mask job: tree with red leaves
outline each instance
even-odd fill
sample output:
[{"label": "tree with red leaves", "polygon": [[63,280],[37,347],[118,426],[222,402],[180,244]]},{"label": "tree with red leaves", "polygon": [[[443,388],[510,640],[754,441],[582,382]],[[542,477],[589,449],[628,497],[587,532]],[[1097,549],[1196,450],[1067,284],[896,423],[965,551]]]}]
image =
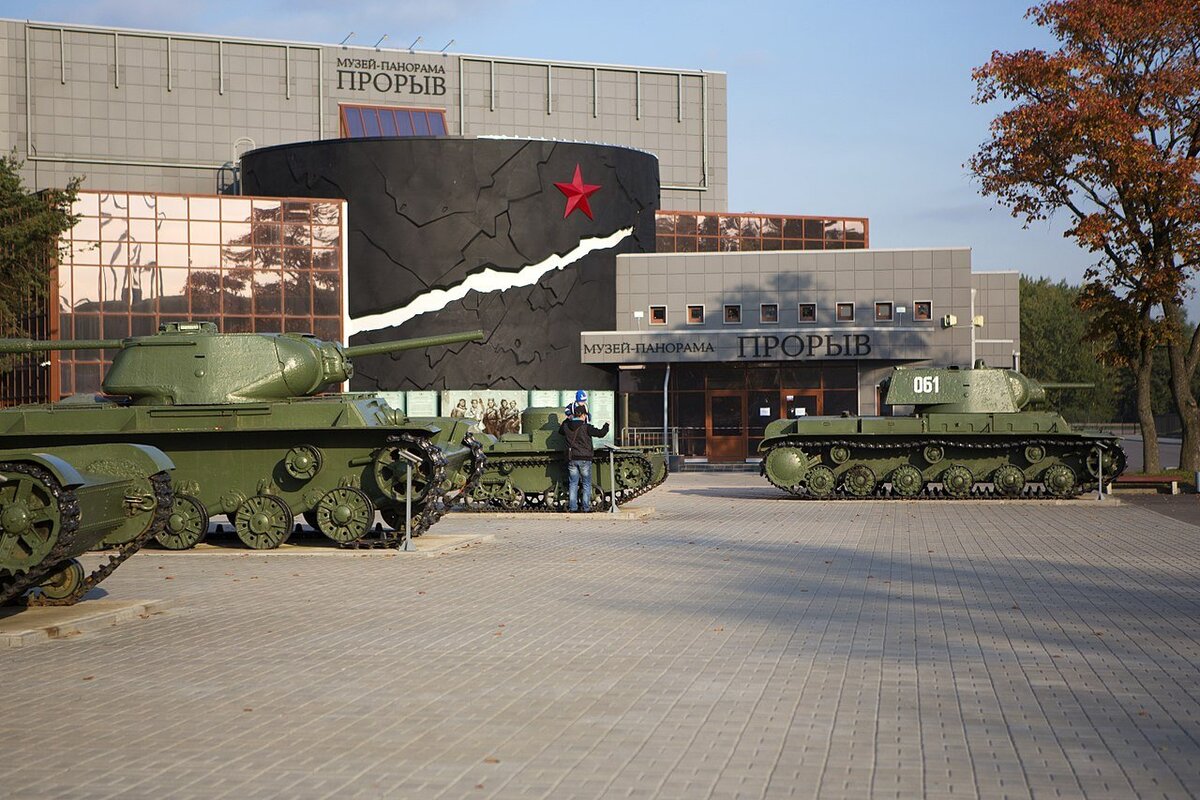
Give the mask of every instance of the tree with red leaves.
[{"label": "tree with red leaves", "polygon": [[[993,54],[986,64],[974,70],[977,103],[1005,102],[1009,107],[991,123],[991,137],[967,163],[987,194],[995,197],[1027,226],[1060,210],[1071,217],[1067,235],[1100,258],[1085,274],[1080,304],[1095,311],[1090,336],[1108,342],[1112,360],[1127,363],[1138,376],[1149,376],[1156,347],[1165,343],[1170,364],[1171,388],[1183,427],[1182,469],[1200,470],[1200,410],[1189,386],[1200,362],[1200,326],[1190,338],[1184,335],[1183,301],[1194,291],[1193,280],[1200,258],[1200,0],[1057,0],[1032,7],[1026,15],[1062,43],[1053,53],[1035,49]],[[1147,472],[1159,466],[1147,381],[1138,380],[1138,406],[1147,445]]]}]

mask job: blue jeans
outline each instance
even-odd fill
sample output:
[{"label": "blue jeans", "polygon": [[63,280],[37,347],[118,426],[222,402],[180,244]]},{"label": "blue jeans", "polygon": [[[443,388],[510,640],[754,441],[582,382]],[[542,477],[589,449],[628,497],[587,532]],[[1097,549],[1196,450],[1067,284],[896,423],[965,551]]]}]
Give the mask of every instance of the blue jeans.
[{"label": "blue jeans", "polygon": [[569,486],[568,509],[574,513],[578,508],[580,478],[582,477],[583,487],[582,505],[584,512],[591,512],[592,486],[592,462],[588,460],[569,460],[567,466],[568,470]]}]

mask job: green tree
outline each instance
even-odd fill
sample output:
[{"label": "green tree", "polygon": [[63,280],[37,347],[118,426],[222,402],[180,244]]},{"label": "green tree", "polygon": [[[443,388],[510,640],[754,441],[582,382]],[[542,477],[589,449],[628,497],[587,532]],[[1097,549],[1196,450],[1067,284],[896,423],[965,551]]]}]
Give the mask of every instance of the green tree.
[{"label": "green tree", "polygon": [[1104,344],[1087,340],[1087,318],[1078,306],[1079,288],[1062,281],[1055,283],[1046,278],[1034,279],[1022,275],[1020,282],[1021,367],[1025,374],[1039,381],[1093,383],[1095,388],[1083,390],[1049,390],[1050,404],[1072,422],[1116,420],[1119,404],[1117,369],[1100,359]]},{"label": "green tree", "polygon": [[1160,340],[1167,346],[1173,394],[1184,430],[1181,467],[1200,470],[1200,409],[1189,387],[1200,363],[1200,333],[1185,339],[1180,310],[1200,256],[1200,2],[1173,0],[1050,0],[1030,9],[1027,16],[1057,38],[1062,45],[1052,53],[1036,49],[999,53],[974,71],[977,103],[1001,102],[1009,107],[992,120],[991,137],[968,162],[986,194],[994,196],[1027,225],[1061,211],[1070,217],[1067,235],[1100,258],[1085,276],[1085,301],[1096,302],[1094,320],[1110,329],[1093,331],[1095,340],[1115,343],[1136,361],[1139,411],[1148,442],[1153,439],[1149,378],[1153,354]]},{"label": "green tree", "polygon": [[19,173],[23,163],[14,152],[0,156],[0,329],[8,335],[28,335],[23,326],[23,317],[44,300],[49,288],[49,270],[59,254],[60,237],[74,225],[79,217],[71,212],[82,178],[72,179],[65,188],[34,193],[25,189]]}]

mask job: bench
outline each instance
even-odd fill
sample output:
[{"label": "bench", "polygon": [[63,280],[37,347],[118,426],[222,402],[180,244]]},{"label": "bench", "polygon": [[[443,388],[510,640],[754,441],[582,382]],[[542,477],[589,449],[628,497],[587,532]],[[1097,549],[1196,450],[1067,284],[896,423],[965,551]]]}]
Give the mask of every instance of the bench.
[{"label": "bench", "polygon": [[1118,492],[1123,490],[1136,491],[1151,491],[1176,495],[1180,494],[1179,480],[1170,476],[1136,475],[1122,475],[1115,480],[1112,485],[1112,490]]}]

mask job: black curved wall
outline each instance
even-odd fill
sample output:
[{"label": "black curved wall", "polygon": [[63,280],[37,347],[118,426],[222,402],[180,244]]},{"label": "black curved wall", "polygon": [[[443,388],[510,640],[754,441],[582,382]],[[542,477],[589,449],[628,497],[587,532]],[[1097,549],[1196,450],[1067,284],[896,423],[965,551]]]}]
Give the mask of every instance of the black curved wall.
[{"label": "black curved wall", "polygon": [[[625,227],[633,232],[609,249],[594,251],[562,269],[547,273],[535,285],[488,292],[473,291],[438,311],[422,314],[400,325],[360,333],[350,339],[353,344],[482,328],[487,338],[481,343],[357,359],[353,389],[366,390],[494,388],[513,389],[583,387],[616,389],[614,374],[579,362],[579,331],[614,329],[615,261],[617,253],[652,251],[659,191],[657,158],[645,152],[610,146],[546,141],[438,138],[328,140],[254,150],[242,156],[242,191],[250,195],[345,198],[348,202],[348,315],[352,319],[400,308],[430,291],[452,287],[485,268],[511,272],[575,250],[583,239],[606,237]],[[578,164],[583,183],[601,186],[588,198],[593,219],[577,209],[564,219],[567,199],[554,183],[572,183]]]}]

